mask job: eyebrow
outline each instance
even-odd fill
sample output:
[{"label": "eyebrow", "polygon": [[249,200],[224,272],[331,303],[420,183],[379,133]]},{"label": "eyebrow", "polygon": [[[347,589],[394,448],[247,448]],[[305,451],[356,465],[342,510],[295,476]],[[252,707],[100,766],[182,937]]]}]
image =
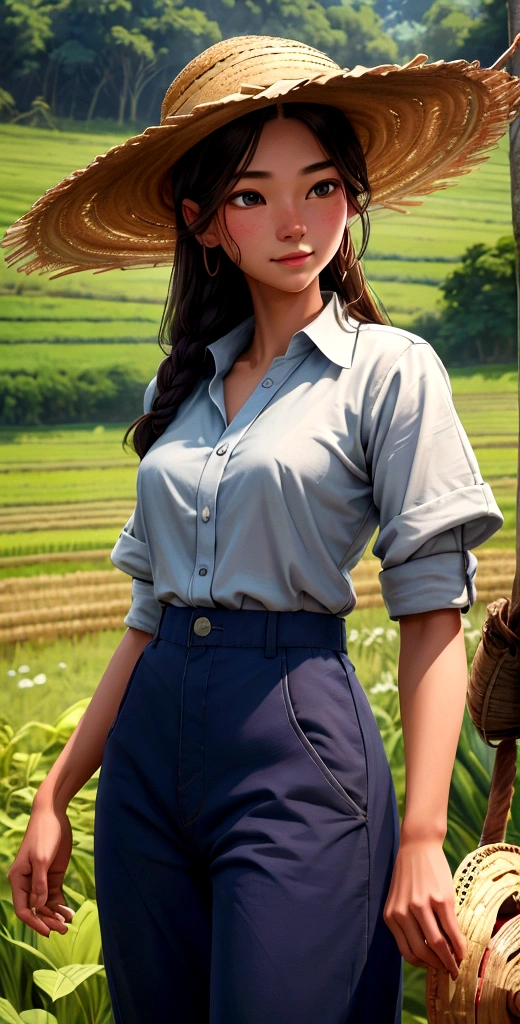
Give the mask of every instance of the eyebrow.
[{"label": "eyebrow", "polygon": [[[326,160],[324,161],[316,162],[301,169],[298,173],[301,176],[312,173],[330,167],[335,167],[334,161],[330,160]],[[239,181],[243,178],[263,178],[263,179],[275,177],[271,172],[263,171],[251,171],[245,170],[240,176]]]}]

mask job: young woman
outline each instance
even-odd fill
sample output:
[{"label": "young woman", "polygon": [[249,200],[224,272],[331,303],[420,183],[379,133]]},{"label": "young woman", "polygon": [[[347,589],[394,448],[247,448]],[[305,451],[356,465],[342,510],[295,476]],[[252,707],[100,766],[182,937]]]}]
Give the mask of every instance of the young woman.
[{"label": "young woman", "polygon": [[[184,69],[166,95],[161,129],[147,132],[53,189],[6,236],[19,254],[36,253],[31,265],[70,269],[163,262],[175,229],[175,262],[160,337],[171,348],[145,395],[145,413],[130,428],[140,461],[136,508],[112,552],[112,562],[133,576],[133,599],[124,636],[75,732],[38,791],[26,834],[9,873],[16,914],[42,935],[67,931],[62,883],[72,849],[67,804],[101,763],[95,818],[96,887],[107,976],[116,1024],[142,1024],[171,1018],[189,1024],[396,1024],[401,1018],[402,962],[446,968],[455,980],[466,946],[455,915],[452,877],[443,851],[449,786],[466,697],[467,671],[461,615],[476,600],[474,547],[495,533],[504,521],[455,411],[446,369],[427,341],[389,325],[368,290],[358,261],[368,238],[367,209],[375,197],[366,155],[378,148],[379,201],[390,205],[409,193],[417,176],[423,190],[475,152],[475,128],[452,99],[482,102],[482,82],[459,63],[441,80],[395,67],[388,79],[346,75],[322,54],[294,41],[246,37],[213,46]],[[383,596],[390,616],[400,624],[399,684],[407,774],[405,815],[400,829],[392,778],[377,724],[346,647],[344,618],[357,603],[350,575],[377,527]],[[431,170],[432,126],[382,141],[382,124],[413,117],[413,101],[441,103],[450,83],[451,152]],[[481,148],[506,125],[519,85],[503,72],[488,73],[489,117],[478,141]],[[349,222],[360,216],[364,242],[355,258]],[[504,93],[500,119],[495,107],[498,84]]]}]

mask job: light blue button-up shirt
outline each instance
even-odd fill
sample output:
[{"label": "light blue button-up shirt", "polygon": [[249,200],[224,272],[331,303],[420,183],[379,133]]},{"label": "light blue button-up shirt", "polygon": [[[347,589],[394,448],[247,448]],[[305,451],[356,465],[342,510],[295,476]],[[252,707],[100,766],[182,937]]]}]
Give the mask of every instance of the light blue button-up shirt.
[{"label": "light blue button-up shirt", "polygon": [[[478,562],[471,550],[499,530],[504,520],[488,483],[484,483],[472,448],[454,406],[448,373],[432,346],[422,338],[390,326],[361,323],[347,316],[337,292],[322,292],[325,307],[310,324],[293,335],[285,354],[274,358],[267,373],[228,425],[222,381],[239,354],[251,343],[255,329],[253,316],[208,346],[214,357],[215,375],[198,383],[171,423],[146,454],[138,469],[136,508],[110,555],[114,564],[133,577],[133,603],[124,623],[153,633],[163,604],[239,609],[308,610],[347,616],[357,603],[350,574],[379,526],[372,553],[381,559],[381,591],[390,618],[447,607],[467,611],[477,597],[474,580]],[[145,411],[150,410],[156,387],[154,377],[145,394]]]}]

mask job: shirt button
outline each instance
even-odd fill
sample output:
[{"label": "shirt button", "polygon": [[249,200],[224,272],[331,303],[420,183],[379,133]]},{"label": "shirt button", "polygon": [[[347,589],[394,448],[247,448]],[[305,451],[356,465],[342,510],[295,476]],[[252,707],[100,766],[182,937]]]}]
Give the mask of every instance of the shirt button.
[{"label": "shirt button", "polygon": [[266,378],[262,383],[262,387],[266,388],[270,388],[273,384],[273,380],[270,378]]},{"label": "shirt button", "polygon": [[220,456],[224,455],[227,451],[229,446],[228,447],[228,443],[226,443],[222,445],[216,450],[216,454]]},{"label": "shirt button", "polygon": [[208,571],[209,570],[205,567],[201,567],[199,570],[199,576],[206,576]]},{"label": "shirt button", "polygon": [[206,506],[202,509],[201,517],[203,522],[207,522],[210,518],[211,513],[209,508],[210,507]]}]

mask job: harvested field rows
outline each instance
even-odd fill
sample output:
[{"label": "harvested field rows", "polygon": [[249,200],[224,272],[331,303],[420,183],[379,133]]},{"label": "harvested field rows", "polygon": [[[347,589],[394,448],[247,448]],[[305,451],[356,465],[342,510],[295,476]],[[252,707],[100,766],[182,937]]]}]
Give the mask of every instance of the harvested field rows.
[{"label": "harvested field rows", "polygon": [[[0,643],[70,636],[121,628],[131,600],[131,584],[129,578],[116,569],[106,571],[76,572],[60,576],[48,575],[27,578],[19,577],[8,578],[0,581]],[[477,553],[479,564],[477,575],[478,600],[485,603],[510,594],[515,568],[515,553],[510,551],[487,549]],[[380,570],[380,561],[371,556],[362,559],[351,574],[358,600],[356,607],[360,609],[384,606],[378,574]]]}]

